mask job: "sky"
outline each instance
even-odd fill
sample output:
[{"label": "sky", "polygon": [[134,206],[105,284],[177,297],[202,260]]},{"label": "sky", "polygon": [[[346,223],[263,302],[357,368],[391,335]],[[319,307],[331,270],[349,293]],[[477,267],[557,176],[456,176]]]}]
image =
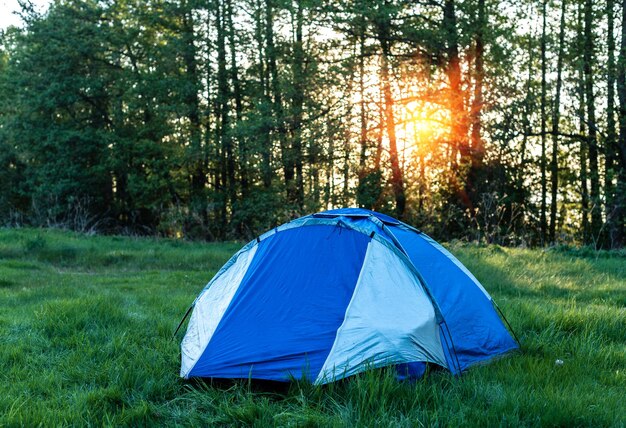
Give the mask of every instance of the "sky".
[{"label": "sky", "polygon": [[[20,9],[19,6],[18,0],[0,0],[0,30],[5,29],[9,26],[14,25],[21,26],[21,19],[13,13]],[[40,10],[43,11],[47,6],[50,2],[50,0],[31,0],[34,5]]]}]

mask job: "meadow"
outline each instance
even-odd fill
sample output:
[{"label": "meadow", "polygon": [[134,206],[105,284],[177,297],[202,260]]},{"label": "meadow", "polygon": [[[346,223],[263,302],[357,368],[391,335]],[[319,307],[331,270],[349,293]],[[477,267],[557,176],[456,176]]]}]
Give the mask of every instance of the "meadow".
[{"label": "meadow", "polygon": [[417,382],[398,382],[388,370],[378,370],[319,388],[300,381],[276,389],[245,382],[215,385],[183,381],[178,376],[180,361],[179,345],[182,332],[172,341],[173,331],[195,296],[241,243],[201,243],[176,240],[82,235],[58,230],[0,229],[0,426],[118,425],[335,426],[567,426],[626,426],[626,252],[600,252],[582,248],[521,249],[453,243],[447,245],[483,283],[497,301],[521,340],[522,351],[455,377],[443,371],[433,371]]}]

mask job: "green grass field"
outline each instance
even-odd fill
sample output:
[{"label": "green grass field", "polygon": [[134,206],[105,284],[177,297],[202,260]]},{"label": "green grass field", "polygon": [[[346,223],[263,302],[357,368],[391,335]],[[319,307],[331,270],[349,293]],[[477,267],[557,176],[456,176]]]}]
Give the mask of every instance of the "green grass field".
[{"label": "green grass field", "polygon": [[495,297],[523,343],[523,352],[471,370],[458,379],[444,372],[432,372],[416,383],[397,382],[385,369],[365,374],[321,388],[298,382],[279,392],[244,383],[215,387],[184,382],[178,377],[180,332],[175,342],[170,336],[184,312],[208,280],[241,244],[235,243],[213,244],[119,237],[92,237],[52,230],[0,230],[0,426],[119,425],[338,426],[439,426],[476,425],[624,426],[626,422],[626,253],[597,253],[583,249],[530,250],[466,245],[449,246]]}]

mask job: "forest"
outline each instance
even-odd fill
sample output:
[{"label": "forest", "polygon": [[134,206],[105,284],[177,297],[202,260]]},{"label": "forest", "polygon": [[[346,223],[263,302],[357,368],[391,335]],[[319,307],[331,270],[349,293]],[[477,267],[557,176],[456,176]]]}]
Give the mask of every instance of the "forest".
[{"label": "forest", "polygon": [[20,15],[24,25],[5,29],[0,35],[0,225],[68,228],[88,232],[167,236],[200,240],[249,239],[293,217],[335,207],[358,206],[390,214],[444,240],[456,239],[517,246],[586,245],[597,248],[621,248],[626,242],[626,1],[604,0],[336,0],[54,0],[43,13],[25,0]]}]

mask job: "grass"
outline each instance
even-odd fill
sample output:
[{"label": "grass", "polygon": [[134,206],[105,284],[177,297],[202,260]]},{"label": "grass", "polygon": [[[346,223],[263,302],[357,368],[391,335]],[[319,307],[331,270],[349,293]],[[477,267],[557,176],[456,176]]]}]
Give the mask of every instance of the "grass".
[{"label": "grass", "polygon": [[449,247],[483,283],[498,302],[523,343],[523,352],[468,371],[460,379],[443,372],[432,372],[416,383],[398,382],[389,371],[379,370],[321,388],[298,381],[278,391],[243,382],[229,385],[186,383],[178,377],[180,332],[176,342],[170,337],[182,314],[208,280],[241,244],[235,243],[213,244],[119,237],[91,237],[52,230],[0,230],[0,426],[115,425],[338,426],[442,426],[475,425],[626,426],[626,254],[561,248],[547,251],[454,244]]}]

